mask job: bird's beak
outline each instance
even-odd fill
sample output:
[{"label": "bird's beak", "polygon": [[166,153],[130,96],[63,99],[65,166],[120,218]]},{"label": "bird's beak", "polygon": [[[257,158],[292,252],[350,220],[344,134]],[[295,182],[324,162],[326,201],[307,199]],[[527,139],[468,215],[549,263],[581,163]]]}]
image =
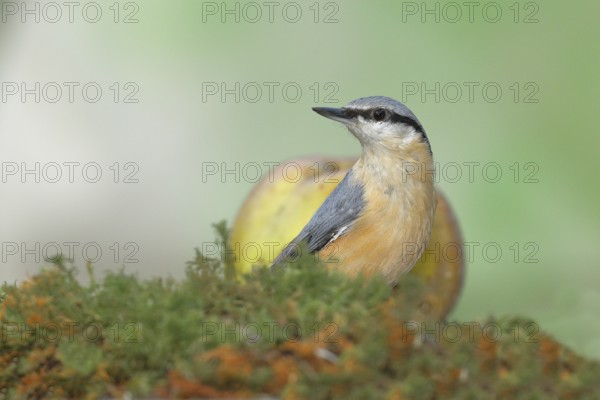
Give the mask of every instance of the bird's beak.
[{"label": "bird's beak", "polygon": [[346,124],[350,122],[353,117],[348,111],[342,108],[315,107],[311,108],[319,114],[327,118]]}]

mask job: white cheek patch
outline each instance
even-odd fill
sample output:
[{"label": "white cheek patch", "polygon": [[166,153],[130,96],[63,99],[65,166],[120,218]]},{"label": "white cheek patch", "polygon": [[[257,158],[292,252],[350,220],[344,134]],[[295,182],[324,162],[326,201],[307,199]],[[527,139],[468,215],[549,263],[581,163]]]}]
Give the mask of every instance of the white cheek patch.
[{"label": "white cheek patch", "polygon": [[365,143],[372,142],[388,142],[388,145],[394,147],[399,146],[403,147],[421,141],[421,133],[417,132],[413,127],[405,124],[389,122],[390,121],[374,121],[369,119],[365,119],[362,115],[358,115],[355,125],[351,129],[357,137],[363,138]]},{"label": "white cheek patch", "polygon": [[420,141],[422,136],[421,133],[417,132],[413,127],[407,126],[403,131],[402,136],[403,142],[409,144],[407,143],[412,143],[416,141]]},{"label": "white cheek patch", "polygon": [[377,122],[369,121],[363,125],[362,128],[367,135],[371,136],[374,140],[383,139],[397,139],[402,138],[409,132],[400,125],[388,122]]}]

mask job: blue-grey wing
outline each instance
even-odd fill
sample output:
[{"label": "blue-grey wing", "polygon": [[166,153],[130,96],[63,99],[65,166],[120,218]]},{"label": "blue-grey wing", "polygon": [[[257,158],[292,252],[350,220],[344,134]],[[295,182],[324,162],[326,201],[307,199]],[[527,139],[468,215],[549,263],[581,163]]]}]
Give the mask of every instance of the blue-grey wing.
[{"label": "blue-grey wing", "polygon": [[273,267],[277,265],[295,253],[298,244],[305,239],[307,242],[309,251],[313,253],[320,250],[324,247],[335,237],[343,233],[357,218],[364,207],[364,189],[361,183],[352,178],[352,169],[343,179],[340,183],[332,192],[316,212],[308,223],[298,235],[281,253],[274,261]]}]

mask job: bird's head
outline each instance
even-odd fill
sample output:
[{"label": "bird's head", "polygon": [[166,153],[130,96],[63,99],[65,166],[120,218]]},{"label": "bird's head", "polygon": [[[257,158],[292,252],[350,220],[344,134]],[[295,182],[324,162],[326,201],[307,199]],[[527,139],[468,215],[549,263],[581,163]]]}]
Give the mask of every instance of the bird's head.
[{"label": "bird's head", "polygon": [[348,129],[361,143],[363,147],[374,148],[385,148],[398,151],[407,150],[416,146],[426,146],[431,153],[429,141],[421,124],[411,110],[403,104],[391,98],[382,96],[360,98],[352,101],[342,108],[313,107],[314,111],[327,118],[343,123]]}]

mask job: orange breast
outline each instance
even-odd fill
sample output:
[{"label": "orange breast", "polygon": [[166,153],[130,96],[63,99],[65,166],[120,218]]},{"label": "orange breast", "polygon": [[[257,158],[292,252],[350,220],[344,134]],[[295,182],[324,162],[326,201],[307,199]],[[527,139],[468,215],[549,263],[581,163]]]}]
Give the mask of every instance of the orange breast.
[{"label": "orange breast", "polygon": [[395,281],[399,274],[406,272],[417,262],[425,248],[431,233],[436,202],[433,181],[433,176],[425,179],[420,175],[399,175],[397,158],[391,161],[389,166],[385,166],[385,160],[377,158],[377,169],[385,168],[386,174],[373,174],[369,167],[358,164],[354,174],[364,185],[365,206],[359,217],[347,231],[320,251],[318,256],[331,268],[339,268],[352,275],[381,273],[390,281]]}]

